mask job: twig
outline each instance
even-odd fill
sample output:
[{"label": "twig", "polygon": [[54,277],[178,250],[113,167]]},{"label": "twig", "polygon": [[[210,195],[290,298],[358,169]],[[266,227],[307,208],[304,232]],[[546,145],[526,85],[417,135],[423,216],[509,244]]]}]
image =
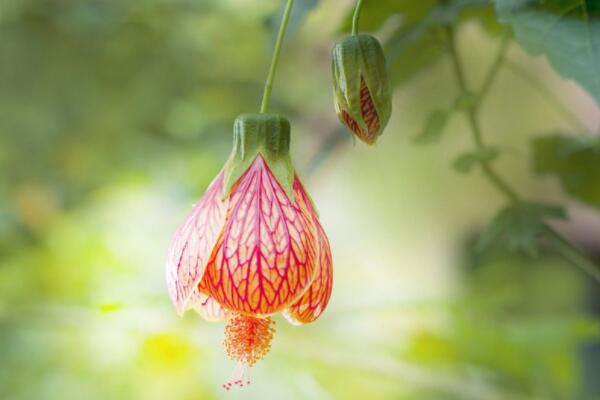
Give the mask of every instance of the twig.
[{"label": "twig", "polygon": [[[460,91],[463,93],[469,93],[464,73],[456,47],[453,27],[447,25],[446,30],[449,41],[449,50]],[[502,193],[512,202],[518,202],[519,198],[515,191],[498,175],[487,160],[482,159],[480,163],[483,172]],[[478,106],[467,108],[466,113],[471,130],[473,139],[477,150],[480,151],[485,149],[482,131],[479,125],[477,117],[477,112]],[[497,65],[502,62],[503,56],[498,57],[490,69],[491,73],[487,73],[486,84],[478,97],[478,104],[480,104],[479,100],[487,91],[491,85],[498,69]],[[503,45],[501,49],[502,53],[505,51],[507,46]]]},{"label": "twig", "polygon": [[598,281],[600,282],[600,269],[591,261],[577,248],[576,248],[557,232],[549,226],[546,230],[547,235],[551,240],[555,247],[564,258],[569,260],[573,264],[578,266],[587,273]]},{"label": "twig", "polygon": [[[480,151],[486,149],[481,128],[478,122],[477,113],[483,99],[492,85],[502,63],[507,49],[507,38],[505,35],[498,54],[487,75],[482,88],[477,97],[477,104],[465,110],[476,150]],[[585,254],[552,228],[546,227],[546,233],[555,245],[558,252],[565,258],[595,279],[600,282],[600,268],[590,260]],[[480,165],[483,172],[494,186],[512,203],[518,203],[522,202],[521,198],[513,188],[494,170],[489,161],[482,159]],[[457,82],[462,93],[469,93],[464,73],[456,47],[456,41],[453,26],[447,26],[446,31],[449,41],[449,51]]]}]

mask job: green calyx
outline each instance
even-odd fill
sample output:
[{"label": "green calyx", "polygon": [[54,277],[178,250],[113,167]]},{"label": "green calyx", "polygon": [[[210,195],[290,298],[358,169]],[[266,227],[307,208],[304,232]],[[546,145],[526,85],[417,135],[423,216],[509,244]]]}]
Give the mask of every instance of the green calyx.
[{"label": "green calyx", "polygon": [[232,152],[225,166],[224,187],[223,197],[229,195],[232,187],[247,170],[259,155],[263,158],[270,170],[293,203],[293,185],[295,173],[289,153],[290,145],[290,124],[288,120],[278,114],[245,114],[236,118],[234,125],[234,140]]},{"label": "green calyx", "polygon": [[364,34],[349,36],[334,47],[332,68],[334,83],[334,92],[336,103],[336,110],[340,119],[344,122],[341,114],[344,110],[358,125],[364,132],[368,131],[369,127],[363,117],[361,99],[361,83],[364,79],[379,120],[379,130],[376,135],[380,135],[390,119],[391,113],[391,91],[386,66],[386,62],[383,50],[377,39],[372,36]]}]

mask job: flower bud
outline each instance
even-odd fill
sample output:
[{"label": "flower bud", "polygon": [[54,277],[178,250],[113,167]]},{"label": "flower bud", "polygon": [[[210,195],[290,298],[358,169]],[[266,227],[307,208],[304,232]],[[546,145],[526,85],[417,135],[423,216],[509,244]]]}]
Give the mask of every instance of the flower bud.
[{"label": "flower bud", "polygon": [[334,47],[332,68],[334,81],[334,91],[336,112],[341,122],[345,124],[359,139],[368,144],[373,144],[382,133],[389,120],[391,113],[391,94],[383,50],[378,40],[369,35],[362,34],[349,37]]}]

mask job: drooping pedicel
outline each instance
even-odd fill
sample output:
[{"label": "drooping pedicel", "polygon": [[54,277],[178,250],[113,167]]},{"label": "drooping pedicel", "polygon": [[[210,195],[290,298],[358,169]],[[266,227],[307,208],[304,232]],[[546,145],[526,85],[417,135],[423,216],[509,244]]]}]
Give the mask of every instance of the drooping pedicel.
[{"label": "drooping pedicel", "polygon": [[383,50],[377,39],[369,35],[362,34],[350,36],[333,48],[332,64],[333,80],[336,112],[341,122],[345,124],[359,139],[368,144],[373,144],[382,133],[388,122],[391,114],[391,93]]},{"label": "drooping pedicel", "polygon": [[272,315],[280,311],[294,324],[308,323],[317,319],[327,306],[332,291],[332,259],[329,243],[312,202],[294,171],[289,154],[290,126],[287,120],[277,115],[259,114],[239,116],[234,125],[234,148],[229,160],[176,233],[169,250],[166,269],[169,293],[179,315],[192,308],[210,322],[227,319],[225,345],[226,353],[238,363],[231,380],[223,386],[228,389],[235,384],[242,386],[248,383],[247,369],[268,353],[274,333]]}]

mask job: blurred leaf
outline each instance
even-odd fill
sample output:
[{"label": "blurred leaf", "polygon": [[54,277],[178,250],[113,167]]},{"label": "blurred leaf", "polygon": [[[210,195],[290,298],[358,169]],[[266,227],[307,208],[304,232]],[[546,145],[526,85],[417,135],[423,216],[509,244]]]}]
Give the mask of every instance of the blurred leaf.
[{"label": "blurred leaf", "polygon": [[[360,18],[360,31],[374,31],[378,29],[390,18],[396,16],[401,17],[402,23],[408,25],[416,23],[424,18],[430,10],[438,4],[438,0],[424,0],[420,1],[408,0],[368,0],[363,3]],[[346,32],[351,32],[354,7],[351,7],[343,21],[339,31]]]},{"label": "blurred leaf", "polygon": [[[421,133],[414,138],[414,142],[419,145],[425,145],[438,142],[440,140],[449,120],[455,112],[460,112],[471,108],[476,104],[477,96],[472,93],[464,93],[456,99],[448,110],[438,109],[432,112],[428,117]],[[458,167],[465,167],[463,164]]]},{"label": "blurred leaf", "polygon": [[[467,298],[465,303],[448,314],[447,329],[424,329],[419,331],[409,339],[408,345],[404,347],[400,353],[402,357],[433,369],[432,373],[440,372],[456,365],[470,365],[470,374],[477,374],[483,379],[496,379],[501,378],[505,389],[526,385],[542,376],[544,389],[555,396],[539,398],[574,399],[574,394],[578,389],[576,382],[581,361],[578,357],[577,349],[583,344],[598,340],[599,321],[593,316],[581,315],[567,315],[559,317],[551,317],[538,314],[530,315],[515,315],[513,308],[508,305],[502,306],[482,303],[482,298]],[[506,393],[497,398],[519,398]],[[523,297],[529,297],[527,293],[523,291]]]},{"label": "blurred leaf", "polygon": [[452,107],[454,111],[464,111],[470,109],[474,107],[477,101],[477,96],[473,93],[463,93],[456,99]]},{"label": "blurred leaf", "polygon": [[499,36],[508,29],[503,24],[499,23],[494,6],[489,2],[488,6],[472,7],[465,9],[461,17],[461,21],[474,20],[478,22],[485,30],[489,34],[493,36]]},{"label": "blurred leaf", "polygon": [[419,25],[399,28],[384,45],[384,49],[386,54],[388,65],[389,74],[392,85],[398,85],[409,79],[417,73],[428,67],[432,66],[440,60],[444,54],[442,42],[442,33],[439,27],[429,27],[421,24]]},{"label": "blurred leaf", "polygon": [[[296,0],[290,14],[288,26],[286,32],[286,39],[290,39],[298,32],[302,25],[302,23],[307,14],[318,5],[318,0]],[[282,5],[274,15],[267,19],[266,24],[267,28],[271,31],[271,44],[274,45],[278,34],[280,24],[285,10],[286,2],[282,0]]]},{"label": "blurred leaf", "polygon": [[600,2],[593,0],[534,0],[530,1],[514,0],[495,0],[498,14],[500,21],[511,25],[520,44],[524,46],[527,51],[535,55],[546,55],[557,72],[567,78],[575,79],[592,94],[596,101],[600,103],[600,29]]},{"label": "blurred leaf", "polygon": [[537,255],[537,246],[536,241],[545,229],[544,220],[548,218],[566,218],[565,211],[560,207],[551,205],[532,203],[520,203],[505,208],[499,213],[488,227],[481,237],[476,246],[477,251],[484,251],[496,244],[500,244],[512,252],[522,251],[532,256]]},{"label": "blurred leaf", "polygon": [[416,144],[423,145],[435,143],[439,141],[443,132],[443,131],[447,124],[450,115],[447,111],[441,110],[437,110],[431,113],[426,121],[423,131],[413,139]]},{"label": "blurred leaf", "polygon": [[[417,72],[437,62],[445,53],[444,37],[441,27],[451,24],[459,24],[473,17],[478,18],[488,14],[478,12],[490,8],[489,2],[485,0],[455,0],[433,6],[428,3],[412,2],[419,4],[422,16],[415,20],[407,18],[403,20],[401,25],[391,36],[384,45],[388,61],[391,79],[393,84],[400,84]],[[399,13],[404,15],[404,11],[400,8]]]},{"label": "blurred leaf", "polygon": [[532,142],[534,155],[533,166],[536,173],[541,174],[553,174],[559,178],[564,189],[570,194],[580,200],[600,208],[600,139],[591,137],[559,136],[550,136],[536,139]]},{"label": "blurred leaf", "polygon": [[488,147],[481,150],[468,152],[465,153],[456,158],[452,165],[455,170],[461,173],[469,173],[475,165],[484,162],[490,162],[496,159],[500,155],[500,151],[496,148]]}]

